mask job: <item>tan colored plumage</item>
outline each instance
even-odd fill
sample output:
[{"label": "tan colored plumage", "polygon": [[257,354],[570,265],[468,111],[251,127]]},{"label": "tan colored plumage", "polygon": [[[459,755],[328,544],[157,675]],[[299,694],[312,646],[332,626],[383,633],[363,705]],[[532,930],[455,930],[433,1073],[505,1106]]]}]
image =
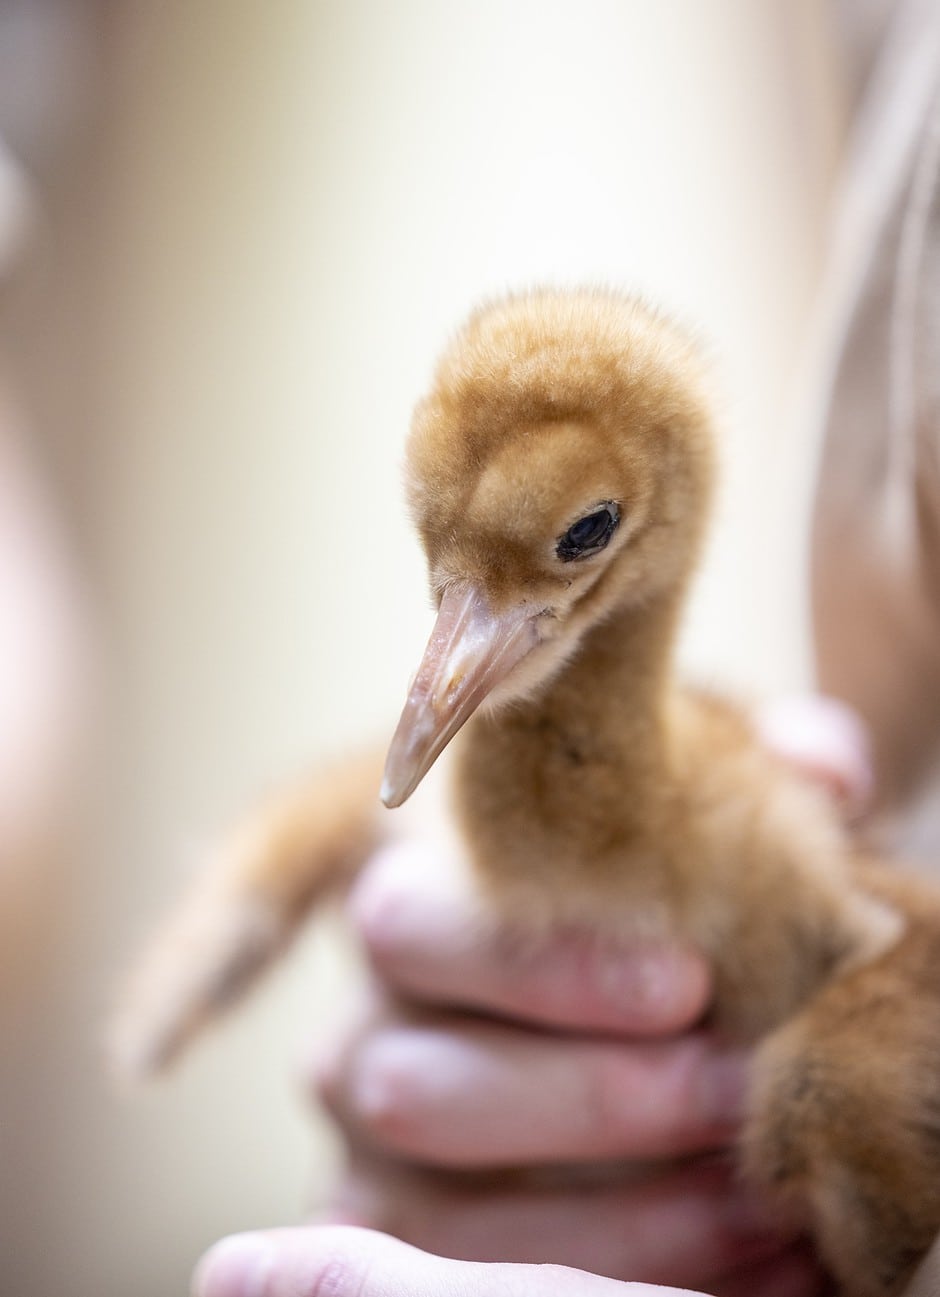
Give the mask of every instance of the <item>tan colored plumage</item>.
[{"label": "tan colored plumage", "polygon": [[[390,805],[404,800],[457,729],[467,722],[449,757],[457,822],[480,881],[500,922],[531,938],[562,924],[584,924],[624,941],[676,938],[696,944],[716,968],[715,1026],[741,1041],[760,1041],[742,1162],[753,1182],[798,1204],[847,1297],[888,1297],[899,1292],[940,1225],[940,1107],[933,1078],[940,1051],[940,996],[930,972],[940,950],[940,897],[924,885],[856,860],[824,798],[763,751],[745,717],[720,700],[678,687],[672,673],[672,644],[709,509],[715,436],[708,379],[696,348],[675,326],[636,300],[610,293],[545,291],[499,301],[476,313],[447,349],[414,421],[407,457],[410,502],[441,613],[390,752],[383,795]],[[170,1060],[197,1026],[279,948],[327,883],[353,873],[384,830],[370,796],[378,776],[367,767],[325,778],[260,817],[154,948],[123,1013],[119,1042],[125,1061],[142,1067]]]}]

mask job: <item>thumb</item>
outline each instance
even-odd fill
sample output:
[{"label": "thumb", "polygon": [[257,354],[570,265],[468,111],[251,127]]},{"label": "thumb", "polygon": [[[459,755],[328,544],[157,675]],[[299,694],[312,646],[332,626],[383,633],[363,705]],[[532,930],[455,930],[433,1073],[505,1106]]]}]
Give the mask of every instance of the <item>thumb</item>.
[{"label": "thumb", "polygon": [[193,1280],[192,1297],[468,1297],[704,1297],[685,1290],[618,1282],[562,1266],[483,1263],[449,1260],[425,1253],[377,1232],[345,1226],[285,1229],[230,1236],[214,1246],[201,1261]]}]

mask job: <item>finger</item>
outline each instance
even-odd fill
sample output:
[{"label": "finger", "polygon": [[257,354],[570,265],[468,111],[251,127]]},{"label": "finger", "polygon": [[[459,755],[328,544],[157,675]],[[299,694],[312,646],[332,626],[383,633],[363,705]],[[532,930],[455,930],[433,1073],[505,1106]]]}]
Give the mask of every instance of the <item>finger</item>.
[{"label": "finger", "polygon": [[350,1179],[342,1190],[333,1219],[383,1230],[427,1251],[468,1260],[552,1263],[577,1267],[616,1278],[696,1286],[780,1253],[794,1234],[737,1182],[730,1168],[700,1165],[680,1167],[654,1177],[630,1177],[539,1187],[512,1178],[479,1180],[423,1172],[381,1163],[360,1154],[354,1158]]},{"label": "finger", "polygon": [[215,1246],[202,1261],[193,1280],[193,1297],[456,1297],[702,1297],[675,1289],[652,1289],[642,1284],[621,1285],[593,1275],[556,1267],[470,1264],[429,1255],[391,1238],[356,1228],[329,1227],[291,1229],[228,1237]]},{"label": "finger", "polygon": [[704,960],[691,950],[668,945],[621,946],[598,935],[572,929],[555,931],[544,941],[501,930],[461,869],[428,855],[426,848],[395,846],[378,854],[360,879],[351,898],[351,913],[375,968],[393,989],[431,1003],[456,1005],[558,1027],[642,1035],[674,1034],[700,1019],[712,994],[710,975]]},{"label": "finger", "polygon": [[343,1125],[382,1150],[422,1163],[459,1168],[531,1165],[626,1158],[651,1160],[726,1146],[741,1118],[747,1077],[746,1058],[738,1051],[720,1049],[704,1034],[690,1034],[668,1042],[619,1043],[602,1039],[560,1038],[488,1021],[440,1019],[423,1024],[379,1026],[359,1039],[320,1078],[321,1095]]},{"label": "finger", "polygon": [[811,694],[778,698],[764,704],[757,711],[756,722],[759,735],[768,747],[791,766],[827,791],[846,816],[857,815],[865,809],[873,793],[873,761],[869,736],[859,715],[837,699]]}]

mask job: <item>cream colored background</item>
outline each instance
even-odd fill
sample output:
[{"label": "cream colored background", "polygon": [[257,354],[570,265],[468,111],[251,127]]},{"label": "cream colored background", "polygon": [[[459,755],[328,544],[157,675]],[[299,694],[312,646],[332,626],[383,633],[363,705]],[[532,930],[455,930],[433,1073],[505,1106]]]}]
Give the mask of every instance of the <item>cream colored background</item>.
[{"label": "cream colored background", "polygon": [[42,963],[15,1046],[1,1159],[5,1293],[25,1297],[182,1293],[194,1256],[222,1231],[292,1219],[324,1199],[335,1152],[293,1088],[295,1058],[340,1010],[352,977],[341,949],[309,946],[244,1012],[200,1048],[171,1081],[132,1103],[119,1103],[103,1083],[95,1039],[115,971],[184,876],[187,853],[259,787],[349,740],[388,732],[428,625],[421,562],[400,507],[398,459],[410,409],[443,336],[480,295],[543,280],[635,284],[698,324],[718,356],[728,406],[722,517],[688,625],[683,657],[700,674],[746,693],[794,687],[806,676],[801,563],[814,452],[790,399],[821,266],[828,189],[839,132],[841,92],[821,6],[813,0],[478,0],[321,3],[178,0],[128,6],[107,28],[108,110],[81,236],[59,250],[75,289],[66,318],[94,330],[81,385],[84,416],[47,439],[47,454],[80,539],[101,641],[103,703],[92,796],[64,860]]}]

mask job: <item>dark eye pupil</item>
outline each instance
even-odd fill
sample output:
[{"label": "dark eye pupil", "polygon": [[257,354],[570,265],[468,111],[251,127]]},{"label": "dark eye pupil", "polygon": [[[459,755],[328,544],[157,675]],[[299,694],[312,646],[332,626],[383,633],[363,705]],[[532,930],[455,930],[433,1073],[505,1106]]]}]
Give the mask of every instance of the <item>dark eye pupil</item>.
[{"label": "dark eye pupil", "polygon": [[609,504],[575,522],[558,542],[556,549],[558,557],[563,561],[569,561],[597,551],[605,547],[613,534],[619,521],[619,510],[615,504]]},{"label": "dark eye pupil", "polygon": [[609,526],[610,518],[609,512],[605,509],[586,518],[582,519],[571,528],[568,534],[571,544],[583,548],[587,548],[595,544],[604,534]]}]

